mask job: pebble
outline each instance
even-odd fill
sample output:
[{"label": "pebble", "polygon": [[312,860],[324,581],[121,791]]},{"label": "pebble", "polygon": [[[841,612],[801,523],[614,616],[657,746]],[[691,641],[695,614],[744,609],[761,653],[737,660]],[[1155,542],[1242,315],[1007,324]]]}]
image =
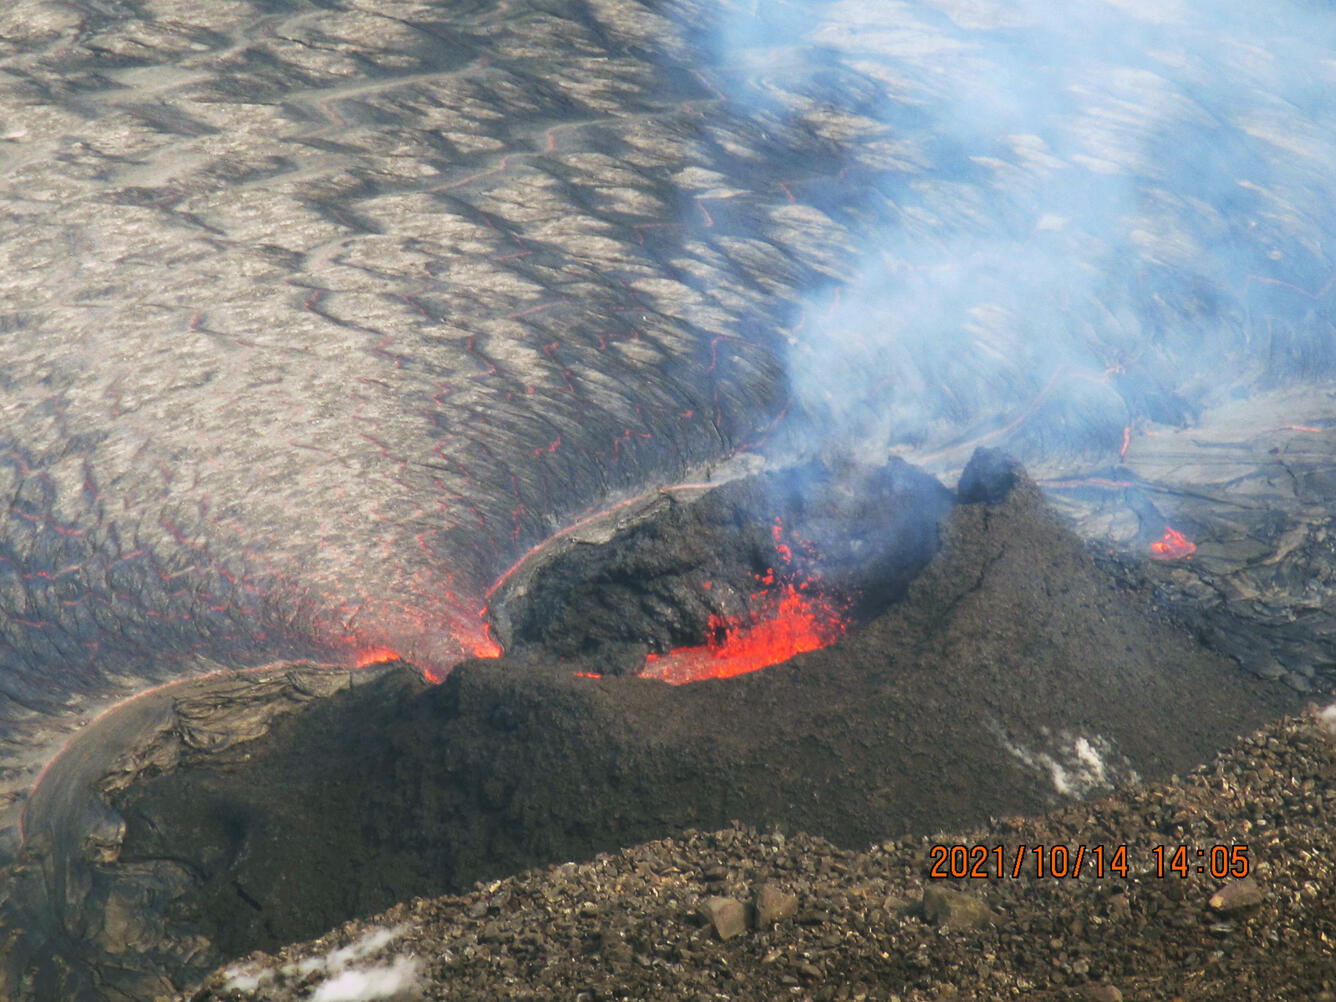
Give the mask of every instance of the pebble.
[{"label": "pebble", "polygon": [[[957,929],[970,928],[993,920],[993,915],[986,903],[969,894],[952,890],[939,886],[928,886],[924,891],[921,903],[924,918],[932,924]],[[1061,940],[1054,940],[1054,944],[1060,944]]]},{"label": "pebble", "polygon": [[702,915],[709,922],[720,939],[727,940],[744,933],[746,929],[746,911],[742,902],[732,898],[714,896],[706,899],[702,907]]},{"label": "pebble", "polygon": [[757,889],[754,906],[756,928],[761,929],[768,928],[783,919],[797,915],[798,903],[797,895],[786,891],[776,883],[766,882]]},{"label": "pebble", "polygon": [[1227,883],[1211,896],[1208,903],[1211,908],[1223,914],[1257,906],[1263,901],[1263,891],[1255,879],[1248,877]]}]

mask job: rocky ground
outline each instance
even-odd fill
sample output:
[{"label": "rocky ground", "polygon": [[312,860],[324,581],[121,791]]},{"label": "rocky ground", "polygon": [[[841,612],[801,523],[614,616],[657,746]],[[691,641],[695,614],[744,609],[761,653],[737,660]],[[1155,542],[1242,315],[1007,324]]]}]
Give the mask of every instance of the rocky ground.
[{"label": "rocky ground", "polygon": [[[1000,818],[976,830],[927,838],[890,839],[861,850],[842,850],[820,839],[736,826],[713,832],[691,831],[614,853],[477,885],[468,894],[415,900],[273,955],[257,954],[217,972],[186,998],[196,1002],[250,999],[484,999],[673,1000],[776,999],[938,1002],[1013,998],[1033,1000],[1328,1000],[1336,997],[1336,894],[1333,889],[1331,816],[1336,800],[1332,711],[1312,711],[1258,730],[1182,779],[1142,786],[1035,818]],[[931,878],[935,845],[987,846],[990,877],[968,880]],[[1059,846],[1086,853],[1079,878],[1036,877],[1034,851]],[[1178,846],[1187,847],[1186,876],[1172,866]],[[1225,866],[1224,851],[1229,846],[1234,876],[1211,876]],[[1091,865],[1097,848],[1105,850],[1103,877]],[[1126,846],[1126,871],[1113,872],[1120,846]],[[1002,847],[1005,875],[997,879],[995,847]],[[1163,847],[1164,874],[1157,873],[1157,847]],[[1010,872],[1023,848],[1020,877]]]}]

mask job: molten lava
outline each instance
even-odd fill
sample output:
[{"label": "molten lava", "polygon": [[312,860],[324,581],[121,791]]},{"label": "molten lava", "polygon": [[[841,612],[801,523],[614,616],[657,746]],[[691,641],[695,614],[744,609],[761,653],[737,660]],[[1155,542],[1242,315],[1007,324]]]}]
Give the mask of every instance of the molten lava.
[{"label": "molten lava", "polygon": [[[482,625],[482,638],[474,641],[470,649],[473,658],[492,659],[501,657],[503,649],[492,636],[490,624],[484,621]],[[485,605],[480,612],[481,616],[485,617],[488,611]]]},{"label": "molten lava", "polygon": [[710,622],[711,640],[703,645],[675,649],[663,655],[649,655],[639,676],[679,684],[713,678],[725,678],[753,671],[782,662],[795,655],[827,646],[844,633],[848,625],[842,614],[824,600],[807,596],[790,584],[781,587],[777,595],[769,597],[760,608],[745,616],[727,618],[712,616]]},{"label": "molten lava", "polygon": [[493,659],[501,657],[503,652],[501,647],[491,637],[479,642],[472,648],[471,653],[473,657],[484,659]]},{"label": "molten lava", "polygon": [[374,664],[400,660],[402,656],[390,647],[378,646],[360,650],[356,652],[354,664],[356,668],[362,668]]},{"label": "molten lava", "polygon": [[1190,557],[1197,549],[1196,545],[1175,529],[1166,526],[1162,539],[1155,541],[1150,544],[1152,559],[1163,560],[1170,560]]}]

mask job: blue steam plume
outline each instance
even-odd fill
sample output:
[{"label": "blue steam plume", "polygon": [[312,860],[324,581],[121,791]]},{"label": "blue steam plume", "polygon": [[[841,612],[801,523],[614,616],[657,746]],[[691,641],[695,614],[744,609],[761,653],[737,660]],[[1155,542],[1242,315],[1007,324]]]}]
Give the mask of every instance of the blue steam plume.
[{"label": "blue steam plume", "polygon": [[989,434],[1024,454],[1115,448],[1124,426],[1139,418],[1181,423],[1200,405],[1274,381],[1329,377],[1336,368],[1336,269],[1332,257],[1336,201],[1336,8],[1295,2],[1255,5],[1227,0],[1078,0],[1061,4],[977,0],[889,3],[833,2],[742,4],[723,17],[712,38],[714,61],[737,82],[729,94],[781,135],[844,119],[859,134],[845,143],[851,169],[861,171],[867,187],[867,223],[848,275],[812,292],[790,337],[789,376],[793,401],[821,442],[834,439],[875,451],[915,445],[929,450]]}]

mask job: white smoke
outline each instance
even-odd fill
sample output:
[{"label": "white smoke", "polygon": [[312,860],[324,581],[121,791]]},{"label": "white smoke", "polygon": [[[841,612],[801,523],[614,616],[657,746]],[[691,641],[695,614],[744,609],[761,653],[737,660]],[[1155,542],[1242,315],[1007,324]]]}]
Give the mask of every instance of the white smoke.
[{"label": "white smoke", "polygon": [[311,997],[310,1002],[362,1002],[374,999],[388,999],[407,992],[417,986],[420,972],[420,964],[413,958],[400,956],[389,966],[379,966],[363,969],[351,969],[343,971],[332,979],[320,985]]},{"label": "white smoke", "polygon": [[1117,752],[1111,741],[1099,735],[1085,736],[1064,731],[1051,735],[1046,732],[1037,735],[1042,747],[1026,747],[1006,737],[1000,727],[994,726],[994,732],[1008,752],[1029,768],[1047,778],[1060,796],[1084,799],[1120,786],[1139,782],[1139,776],[1124,756]]},{"label": "white smoke", "polygon": [[[1330,254],[1336,219],[1336,105],[1328,97],[1336,86],[1336,9],[1283,1],[1261,7],[1236,0],[1017,2],[812,0],[736,7],[715,36],[718,63],[739,75],[733,94],[777,135],[819,136],[847,147],[850,168],[861,171],[867,188],[861,247],[826,289],[813,290],[791,332],[789,370],[793,398],[819,441],[838,438],[883,455],[888,447],[933,449],[986,434],[1022,453],[1075,447],[1117,450],[1123,428],[1138,417],[1181,424],[1204,397],[1278,378],[1318,377],[1336,372],[1336,261]],[[790,62],[773,55],[783,36]]]},{"label": "white smoke", "polygon": [[[301,999],[305,1002],[370,1002],[374,1000],[394,1000],[412,998],[420,984],[421,964],[416,958],[405,955],[394,956],[388,963],[364,964],[385,951],[388,945],[404,933],[406,926],[390,928],[373,928],[356,941],[318,956],[279,966],[253,962],[237,964],[225,970],[224,989],[267,1000]],[[313,976],[320,979],[309,994],[305,992]]]},{"label": "white smoke", "polygon": [[1317,712],[1317,719],[1321,727],[1330,735],[1336,736],[1336,703],[1328,705]]}]

